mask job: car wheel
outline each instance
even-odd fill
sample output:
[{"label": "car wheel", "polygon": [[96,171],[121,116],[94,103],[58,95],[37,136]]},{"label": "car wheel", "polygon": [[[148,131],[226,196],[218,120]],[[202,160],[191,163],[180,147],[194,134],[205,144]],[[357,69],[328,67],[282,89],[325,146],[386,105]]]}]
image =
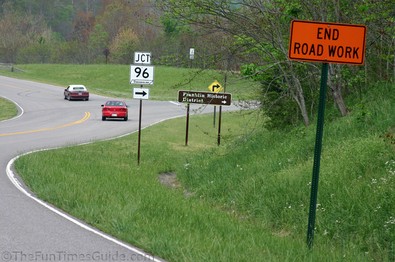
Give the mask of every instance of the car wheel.
[{"label": "car wheel", "polygon": [[106,117],[102,116],[102,121],[105,121],[106,119]]},{"label": "car wheel", "polygon": [[128,121],[128,117],[127,115],[124,119],[124,121]]}]

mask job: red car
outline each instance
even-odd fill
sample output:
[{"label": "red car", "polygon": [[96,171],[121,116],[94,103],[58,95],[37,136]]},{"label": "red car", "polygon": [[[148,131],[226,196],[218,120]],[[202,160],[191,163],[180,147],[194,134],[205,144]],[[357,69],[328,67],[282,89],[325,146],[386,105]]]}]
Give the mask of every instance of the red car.
[{"label": "red car", "polygon": [[64,91],[64,99],[71,100],[85,100],[85,101],[89,100],[89,93],[87,89],[84,85],[69,85]]},{"label": "red car", "polygon": [[129,120],[128,119],[128,107],[125,102],[121,101],[107,101],[104,105],[100,105],[102,106],[102,120],[104,121],[108,118],[121,118],[125,121]]}]

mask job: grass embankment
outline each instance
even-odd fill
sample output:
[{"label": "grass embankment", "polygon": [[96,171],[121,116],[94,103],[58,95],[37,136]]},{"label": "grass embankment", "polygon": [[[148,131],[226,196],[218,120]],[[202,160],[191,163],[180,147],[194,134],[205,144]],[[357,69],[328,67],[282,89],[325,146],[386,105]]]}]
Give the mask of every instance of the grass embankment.
[{"label": "grass embankment", "polygon": [[[268,261],[311,260],[329,258],[339,261],[344,255],[356,258],[361,257],[356,250],[348,250],[348,242],[337,249],[334,245],[318,244],[314,252],[309,253],[304,243],[304,233],[294,232],[280,220],[276,227],[271,217],[273,213],[282,212],[291,192],[302,191],[307,200],[308,182],[301,188],[288,187],[289,192],[285,192],[282,185],[273,185],[274,176],[276,172],[266,174],[255,170],[249,172],[249,165],[264,162],[267,157],[258,160],[257,151],[261,151],[260,156],[265,150],[246,151],[246,156],[240,157],[241,150],[231,142],[241,133],[250,133],[249,124],[258,120],[254,114],[233,112],[224,116],[224,127],[226,126],[228,137],[223,139],[222,147],[216,147],[215,130],[209,115],[191,118],[191,130],[188,148],[184,146],[184,129],[185,119],[175,119],[144,130],[142,138],[142,158],[140,167],[136,163],[137,136],[133,135],[120,139],[24,156],[16,161],[16,167],[26,183],[41,198],[98,228],[170,261]],[[170,180],[175,173],[179,180],[169,182],[170,187],[159,183],[160,174],[166,174]],[[293,226],[303,227],[306,221],[306,213],[293,219],[299,222]],[[271,178],[272,189],[268,192],[262,185],[264,177]],[[242,206],[252,192],[257,193],[253,203]],[[261,182],[242,192],[251,181],[252,177]],[[242,148],[250,148],[254,139],[250,137]],[[271,195],[269,199],[260,199],[259,194]],[[248,156],[258,161],[242,162]],[[276,210],[269,210],[268,204],[274,205]],[[279,160],[276,156],[273,161],[277,167]],[[255,205],[254,209],[250,209],[250,205]],[[228,194],[235,194],[231,199]],[[309,172],[303,175],[305,179]],[[275,188],[281,189],[277,193]],[[251,177],[246,177],[245,172]]]},{"label": "grass embankment", "polygon": [[[94,93],[112,97],[132,98],[132,87],[139,87],[139,85],[130,85],[130,65],[73,65],[51,64],[26,64],[14,66],[22,71],[13,72],[1,71],[0,74],[17,78],[26,79],[62,86],[66,86],[70,84],[84,84],[90,91]],[[192,90],[208,92],[208,87],[214,80],[218,80],[228,93],[232,93],[232,100],[245,100],[256,99],[258,86],[250,81],[241,79],[237,75],[227,72],[227,81],[225,84],[225,72],[210,70],[204,70],[180,68],[161,66],[154,66],[154,85],[145,85],[145,88],[150,88],[150,99],[155,100],[176,100],[178,95],[178,90]]]},{"label": "grass embankment", "polygon": [[[184,146],[185,119],[174,119],[149,128],[143,131],[141,166],[137,166],[137,134],[114,140],[27,155],[17,160],[16,168],[26,182],[39,197],[107,232],[170,261],[393,261],[395,257],[395,153],[394,149],[395,109],[393,86],[380,85],[371,88],[357,101],[347,101],[351,111],[349,116],[335,120],[327,120],[325,124],[318,199],[315,239],[313,250],[308,250],[305,243],[315,135],[315,125],[283,131],[269,131],[260,125],[264,120],[255,112],[235,112],[224,115],[222,146],[216,147],[216,129],[212,128],[212,116],[199,116],[191,119],[189,146]],[[167,186],[159,182],[160,174],[171,181]],[[327,115],[335,112],[328,106]]]},{"label": "grass embankment", "polygon": [[1,97],[0,98],[0,109],[1,107],[0,114],[0,121],[4,120],[9,119],[16,116],[18,112],[17,108],[16,107],[13,103],[8,100]]}]

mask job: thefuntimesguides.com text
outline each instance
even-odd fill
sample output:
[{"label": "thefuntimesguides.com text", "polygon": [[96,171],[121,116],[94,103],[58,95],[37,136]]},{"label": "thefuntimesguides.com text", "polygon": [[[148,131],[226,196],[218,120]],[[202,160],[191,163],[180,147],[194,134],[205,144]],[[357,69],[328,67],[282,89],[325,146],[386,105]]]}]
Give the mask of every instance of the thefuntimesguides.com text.
[{"label": "thefuntimesguides.com text", "polygon": [[33,252],[15,251],[2,251],[1,254],[0,261],[6,262],[39,261],[61,262],[62,261],[66,262],[73,261],[107,261],[111,262],[126,261],[152,261],[155,259],[153,255],[148,255],[135,253],[127,254],[116,251],[117,252],[108,252],[96,251],[89,253],[75,253],[63,251],[48,252],[38,251]]}]

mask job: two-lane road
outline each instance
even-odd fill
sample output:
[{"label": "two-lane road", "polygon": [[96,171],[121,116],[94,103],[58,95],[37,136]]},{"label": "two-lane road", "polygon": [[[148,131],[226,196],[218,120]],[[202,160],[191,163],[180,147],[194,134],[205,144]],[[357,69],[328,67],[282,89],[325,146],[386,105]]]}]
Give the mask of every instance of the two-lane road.
[{"label": "two-lane road", "polygon": [[[20,115],[13,119],[0,122],[0,261],[144,261],[159,260],[135,248],[104,235],[92,228],[86,227],[83,222],[77,221],[49,206],[25,192],[23,187],[18,189],[18,184],[9,179],[6,170],[8,162],[18,155],[29,151],[75,144],[114,137],[133,132],[138,129],[138,115],[139,101],[133,100],[126,101],[129,106],[129,121],[101,121],[101,105],[108,99],[91,94],[90,101],[67,101],[63,99],[63,88],[55,86],[10,78],[0,76],[0,95],[16,103],[19,107]],[[143,127],[169,118],[185,115],[184,106],[178,106],[174,103],[166,102],[156,102],[145,100],[143,104]]]}]

